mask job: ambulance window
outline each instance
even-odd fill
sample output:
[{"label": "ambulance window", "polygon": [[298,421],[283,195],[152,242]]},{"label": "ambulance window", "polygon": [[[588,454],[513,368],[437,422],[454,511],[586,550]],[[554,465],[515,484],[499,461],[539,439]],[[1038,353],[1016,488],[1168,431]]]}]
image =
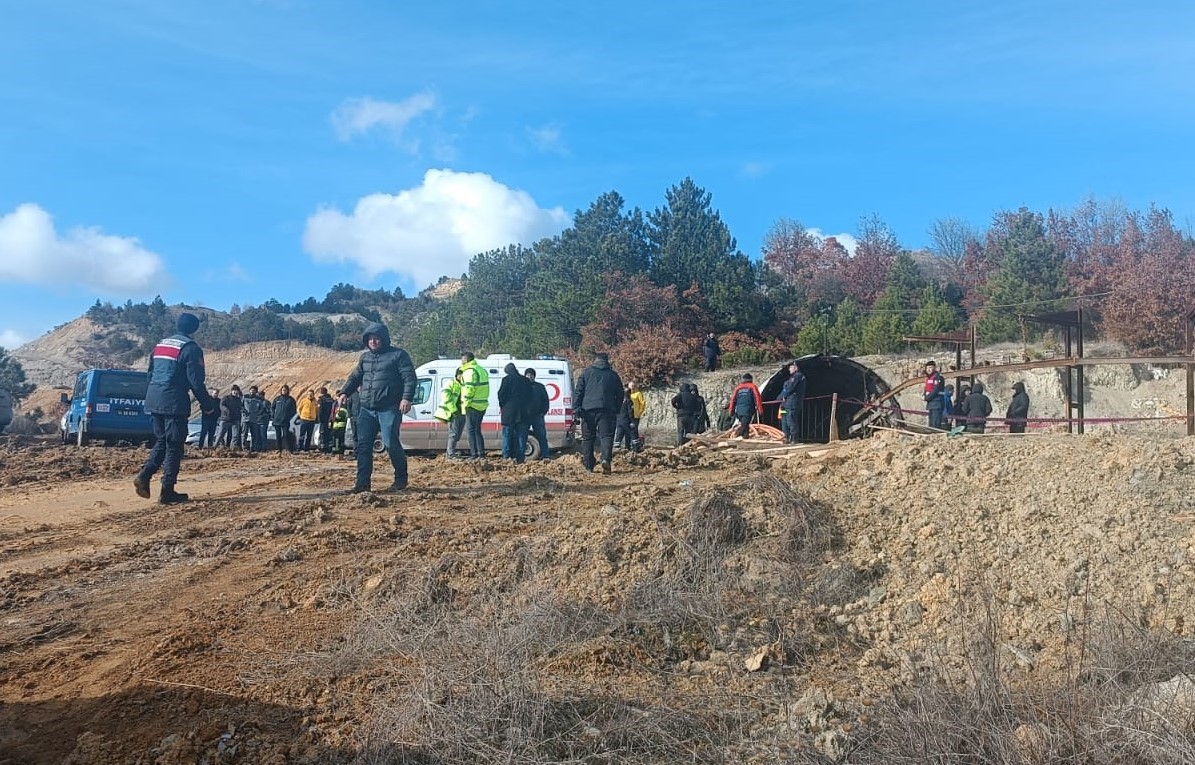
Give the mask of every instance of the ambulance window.
[{"label": "ambulance window", "polygon": [[432,387],[432,380],[428,378],[420,378],[417,387],[415,394],[415,399],[411,403],[415,405],[426,403],[429,399]]}]

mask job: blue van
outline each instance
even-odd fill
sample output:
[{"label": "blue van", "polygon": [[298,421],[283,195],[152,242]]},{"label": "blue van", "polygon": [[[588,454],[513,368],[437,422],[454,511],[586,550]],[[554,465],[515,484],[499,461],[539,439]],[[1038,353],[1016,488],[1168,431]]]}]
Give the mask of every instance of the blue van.
[{"label": "blue van", "polygon": [[144,442],[148,443],[153,440],[152,418],[145,412],[144,403],[148,386],[148,373],[123,370],[93,369],[79,373],[71,395],[62,394],[62,402],[70,405],[60,427],[63,444],[74,442],[83,447],[91,440]]}]

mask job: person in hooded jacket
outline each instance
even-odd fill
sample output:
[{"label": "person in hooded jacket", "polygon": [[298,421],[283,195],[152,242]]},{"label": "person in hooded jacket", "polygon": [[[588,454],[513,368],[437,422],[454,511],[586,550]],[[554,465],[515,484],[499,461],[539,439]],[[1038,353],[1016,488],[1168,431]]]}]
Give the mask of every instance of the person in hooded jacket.
[{"label": "person in hooded jacket", "polygon": [[323,453],[331,453],[332,447],[331,429],[333,412],[336,402],[329,393],[327,387],[321,387],[320,394],[317,399],[318,411],[317,410],[319,451]]},{"label": "person in hooded jacket", "polygon": [[966,421],[965,416],[962,416],[965,411],[965,403],[971,392],[971,386],[967,385],[960,385],[958,392],[953,405],[954,416],[953,421],[954,427],[965,427]]},{"label": "person in hooded jacket", "polygon": [[698,422],[702,409],[702,405],[697,397],[693,392],[693,386],[688,383],[680,383],[677,395],[671,399],[671,404],[676,413],[677,423],[677,446],[684,445],[689,439],[689,435],[700,432]]},{"label": "person in hooded jacket", "polygon": [[530,381],[520,373],[514,363],[507,363],[503,369],[504,373],[498,392],[498,399],[502,429],[502,457],[514,460],[518,465],[525,462],[526,436],[531,423],[530,412],[532,405],[533,388]]},{"label": "person in hooded jacket", "polygon": [[297,449],[294,432],[291,427],[292,421],[296,414],[297,406],[295,399],[291,396],[289,386],[285,384],[281,386],[279,395],[274,398],[271,407],[272,422],[274,426],[276,435],[278,452],[281,454],[284,448],[292,454],[296,453]]},{"label": "person in hooded jacket", "polygon": [[574,410],[581,421],[582,429],[581,444],[583,465],[588,472],[593,472],[595,465],[595,439],[599,440],[603,474],[610,474],[613,449],[613,437],[616,414],[623,406],[624,388],[621,378],[611,367],[606,353],[596,353],[594,362],[582,372],[574,387]]},{"label": "person in hooded jacket", "polygon": [[635,436],[633,432],[633,414],[634,406],[631,396],[631,389],[629,385],[624,388],[624,396],[623,403],[616,415],[616,425],[614,437],[615,447],[631,451],[634,446]]},{"label": "person in hooded jacket", "polygon": [[807,378],[800,370],[798,362],[792,361],[788,367],[790,376],[783,385],[780,396],[784,409],[784,416],[782,422],[782,429],[789,444],[799,443],[800,437],[800,420],[803,408],[807,385]]},{"label": "person in hooded jacket", "polygon": [[985,432],[987,419],[991,415],[993,408],[990,400],[984,391],[984,386],[982,382],[976,381],[973,386],[971,392],[964,403],[962,413],[966,421],[965,429],[967,433],[981,434]]},{"label": "person in hooded jacket", "polygon": [[753,376],[749,373],[742,375],[742,381],[733,389],[728,406],[728,412],[735,417],[738,424],[737,436],[744,438],[748,437],[752,420],[763,411],[762,400],[758,387],[753,383]]},{"label": "person in hooded jacket", "polygon": [[252,386],[243,401],[244,413],[246,420],[246,429],[248,433],[249,447],[253,452],[264,452],[266,447],[266,427],[270,418],[269,405],[257,386]]},{"label": "person in hooded jacket", "polygon": [[216,444],[224,447],[240,449],[241,445],[241,424],[243,409],[242,392],[238,385],[233,384],[229,393],[220,400],[220,429]]},{"label": "person in hooded jacket", "polygon": [[341,403],[345,404],[354,393],[360,394],[355,426],[357,473],[351,493],[370,492],[373,463],[373,443],[379,432],[393,468],[394,478],[389,491],[401,491],[408,486],[407,458],[400,440],[401,417],[410,411],[418,382],[415,369],[408,352],[392,345],[387,327],[381,323],[372,323],[363,334],[364,351],[342,390]]},{"label": "person in hooded jacket", "polygon": [[205,385],[205,369],[203,351],[191,337],[201,324],[194,314],[183,312],[176,320],[177,334],[161,340],[151,352],[148,369],[149,382],[144,407],[151,417],[155,440],[148,457],[133,482],[136,495],[145,498],[150,498],[150,479],[158,470],[162,470],[159,501],[162,505],[188,501],[188,495],[175,491],[185,440],[187,436],[192,392],[198,402],[203,413],[218,411],[219,403],[208,391]]},{"label": "person in hooded jacket", "polygon": [[1030,403],[1030,399],[1022,381],[1017,381],[1012,386],[1014,393],[1013,397],[1007,409],[1005,417],[1010,433],[1025,433]]},{"label": "person in hooded jacket", "polygon": [[697,384],[689,383],[689,390],[696,402],[697,409],[696,434],[703,434],[710,428],[711,421],[705,398],[699,392]]},{"label": "person in hooded jacket", "polygon": [[546,430],[546,416],[551,408],[551,401],[545,385],[536,381],[536,370],[529,367],[524,370],[524,375],[532,385],[532,401],[529,430],[540,444],[540,451],[539,460],[546,460],[552,458]]}]

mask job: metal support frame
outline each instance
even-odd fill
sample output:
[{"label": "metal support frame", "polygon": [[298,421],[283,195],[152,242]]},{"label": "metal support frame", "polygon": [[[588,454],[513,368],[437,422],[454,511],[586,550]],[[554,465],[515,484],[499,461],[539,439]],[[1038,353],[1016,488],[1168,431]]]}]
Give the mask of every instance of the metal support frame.
[{"label": "metal support frame", "polygon": [[[955,357],[955,370],[960,371],[964,369],[962,362],[962,351],[964,346],[969,346],[970,357],[969,368],[973,369],[976,365],[976,354],[977,336],[975,327],[971,326],[967,329],[952,333],[940,335],[914,336],[907,336],[902,339],[907,342],[935,343],[954,347]],[[975,379],[973,375],[965,379],[967,384],[973,386]],[[960,377],[960,384],[964,381]]]},{"label": "metal support frame", "polygon": [[[1064,334],[1065,358],[1083,359],[1084,355],[1083,309],[1080,305],[1076,310],[1033,315],[1023,315],[1021,319],[1040,324],[1061,328]],[[1085,430],[1085,385],[1083,365],[1067,365],[1063,371],[1064,383],[1064,401],[1067,414],[1067,432],[1083,434]]]}]

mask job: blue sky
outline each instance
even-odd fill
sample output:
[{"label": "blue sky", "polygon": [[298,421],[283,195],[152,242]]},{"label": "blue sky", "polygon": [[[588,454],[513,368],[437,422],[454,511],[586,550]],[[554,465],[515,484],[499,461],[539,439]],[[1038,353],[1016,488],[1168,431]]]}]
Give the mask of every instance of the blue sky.
[{"label": "blue sky", "polygon": [[162,298],[218,308],[323,295],[337,281],[416,292],[441,274],[460,275],[473,252],[555,233],[600,194],[616,189],[632,207],[657,208],[667,188],[688,175],[707,190],[744,252],[756,257],[772,223],[788,217],[826,234],[853,233],[861,216],[878,213],[910,248],[925,246],[934,220],[957,215],[982,229],[998,209],[1071,207],[1088,197],[1168,207],[1183,228],[1195,223],[1192,141],[1195,130],[1195,4],[1180,2],[798,2],[413,3],[355,0],[43,0],[7,4],[0,49],[0,345],[12,347],[82,313],[93,301]]}]

